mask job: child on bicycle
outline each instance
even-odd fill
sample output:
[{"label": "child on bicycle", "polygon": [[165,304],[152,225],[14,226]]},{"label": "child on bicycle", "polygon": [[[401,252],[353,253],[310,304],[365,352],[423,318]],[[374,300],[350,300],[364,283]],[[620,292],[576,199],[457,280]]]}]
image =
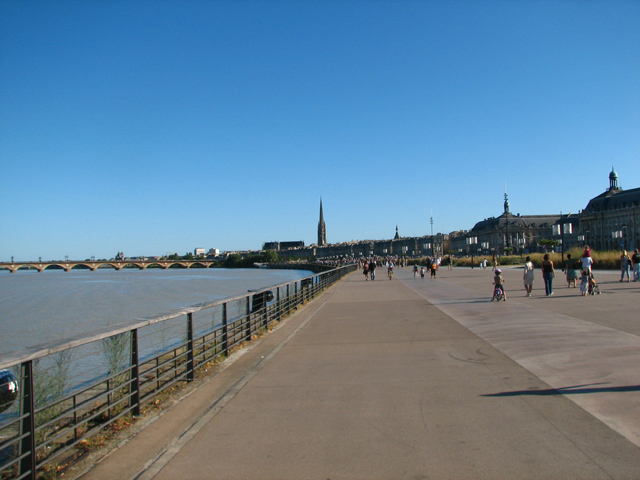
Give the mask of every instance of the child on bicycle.
[{"label": "child on bicycle", "polygon": [[496,297],[497,290],[501,290],[503,295],[503,299],[505,302],[507,298],[505,289],[503,288],[504,279],[501,274],[502,273],[501,269],[497,268],[495,271],[494,282],[494,294],[491,301],[492,301],[497,298]]}]

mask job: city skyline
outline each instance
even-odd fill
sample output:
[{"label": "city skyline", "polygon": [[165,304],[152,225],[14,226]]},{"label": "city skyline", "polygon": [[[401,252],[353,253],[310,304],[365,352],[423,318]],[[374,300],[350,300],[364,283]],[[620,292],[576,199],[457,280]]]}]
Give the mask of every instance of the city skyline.
[{"label": "city skyline", "polygon": [[640,3],[625,1],[561,2],[258,2],[65,2],[0,2],[0,164],[5,182],[0,194],[0,260],[111,258],[122,250],[127,256],[185,254],[197,247],[256,251],[264,242],[300,240],[315,244],[318,232],[318,199],[322,197],[328,243],[392,238],[398,225],[401,236],[419,236],[433,233],[471,229],[477,221],[500,214],[506,181],[512,212],[523,214],[577,213],[608,187],[607,175],[615,167],[623,189],[638,188],[640,173]]}]

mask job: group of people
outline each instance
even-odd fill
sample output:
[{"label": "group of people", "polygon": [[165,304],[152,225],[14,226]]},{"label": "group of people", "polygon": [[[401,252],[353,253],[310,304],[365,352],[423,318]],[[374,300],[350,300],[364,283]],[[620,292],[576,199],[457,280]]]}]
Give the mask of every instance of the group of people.
[{"label": "group of people", "polygon": [[[436,276],[440,263],[435,259],[427,259],[427,263],[426,270],[430,272],[431,278],[437,278]],[[424,279],[425,277],[425,266],[418,267],[418,265],[414,265],[413,269],[414,273],[414,278],[417,278],[419,272],[421,278]]]},{"label": "group of people", "polygon": [[[566,278],[569,288],[576,288],[580,278],[580,291],[582,296],[601,293],[592,271],[594,262],[589,245],[586,245],[580,259],[575,259],[568,253],[565,267]],[[640,281],[640,249],[635,249],[633,254],[629,255],[624,249],[621,256],[621,275],[620,282],[624,281],[625,275],[628,283],[633,270],[634,282]],[[544,254],[541,268],[547,297],[553,295],[553,281],[555,277],[555,267],[548,254]],[[524,267],[523,282],[527,297],[531,297],[534,279],[534,266],[531,258],[527,255]],[[506,301],[506,295],[503,284],[504,280],[500,269],[494,267],[494,290],[500,288]]]},{"label": "group of people", "polygon": [[405,258],[393,257],[388,257],[384,258],[380,257],[371,257],[373,258],[360,260],[359,264],[362,269],[366,281],[370,280],[374,281],[376,277],[376,268],[385,265],[387,268],[387,272],[390,279],[393,277],[393,269],[397,266],[403,267],[407,265],[407,261]]},{"label": "group of people", "polygon": [[[376,269],[380,267],[386,266],[390,279],[393,275],[393,269],[397,266],[402,267],[407,266],[407,259],[403,257],[374,257],[363,259],[358,262],[366,281],[371,280],[375,280],[376,276]],[[430,273],[431,278],[436,278],[438,270],[442,264],[446,262],[451,270],[452,268],[452,260],[450,256],[443,260],[442,257],[427,257],[425,261],[426,266],[413,265],[414,278],[417,278],[418,274],[424,279],[426,272]]]},{"label": "group of people", "polygon": [[[592,266],[594,262],[591,253],[590,248],[587,244],[580,259],[572,259],[570,254],[567,255],[567,261],[565,267],[567,281],[569,286],[573,285],[575,288],[578,277],[578,271],[580,271],[582,276],[581,285],[581,291],[582,295],[586,295],[591,284],[591,289],[595,289],[597,283],[593,277]],[[555,267],[548,254],[544,254],[541,264],[546,296],[553,296],[553,281],[555,277]],[[524,268],[523,281],[528,298],[530,298],[534,279],[534,267],[529,256],[527,255]]]}]

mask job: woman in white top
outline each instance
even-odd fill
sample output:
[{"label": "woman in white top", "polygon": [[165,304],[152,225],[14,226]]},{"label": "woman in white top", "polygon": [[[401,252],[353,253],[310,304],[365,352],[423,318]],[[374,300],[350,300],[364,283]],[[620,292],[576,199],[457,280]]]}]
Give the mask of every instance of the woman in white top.
[{"label": "woman in white top", "polygon": [[523,281],[525,289],[527,293],[526,297],[531,297],[532,288],[534,279],[534,267],[529,256],[527,256],[524,268]]},{"label": "woman in white top", "polygon": [[582,270],[585,270],[591,273],[593,262],[593,258],[589,255],[585,256],[584,253],[581,258],[582,266]]}]

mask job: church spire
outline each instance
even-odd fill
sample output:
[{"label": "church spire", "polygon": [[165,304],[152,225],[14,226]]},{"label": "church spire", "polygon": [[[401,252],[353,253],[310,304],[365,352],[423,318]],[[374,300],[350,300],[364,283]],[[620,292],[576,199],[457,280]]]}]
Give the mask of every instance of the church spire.
[{"label": "church spire", "polygon": [[323,212],[322,197],[320,200],[320,213],[318,227],[318,243],[317,241],[318,246],[323,246],[327,244],[326,227],[324,219]]}]

